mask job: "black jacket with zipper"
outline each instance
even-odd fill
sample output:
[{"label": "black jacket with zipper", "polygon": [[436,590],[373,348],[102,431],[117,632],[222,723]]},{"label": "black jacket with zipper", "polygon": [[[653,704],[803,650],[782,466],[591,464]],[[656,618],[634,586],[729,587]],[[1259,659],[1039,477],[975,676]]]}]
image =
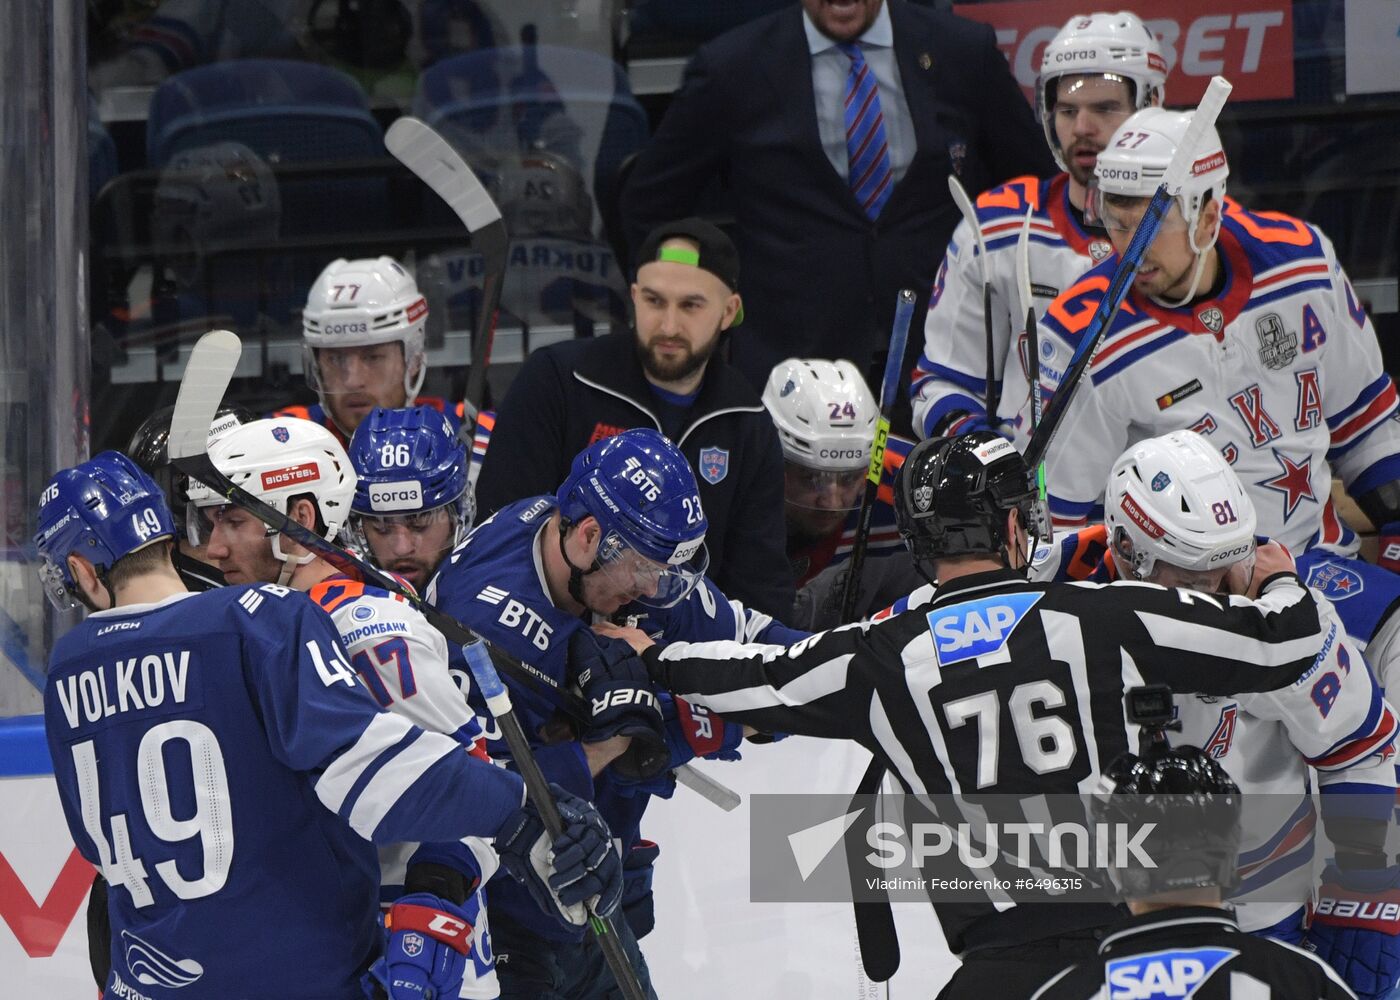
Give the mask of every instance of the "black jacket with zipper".
[{"label": "black jacket with zipper", "polygon": [[[517,499],[554,493],[568,476],[574,456],[595,441],[635,427],[663,429],[659,400],[647,381],[635,351],[635,335],[629,330],[598,338],[567,341],[531,352],[499,408],[476,488],[479,520]],[[790,613],[796,589],[785,553],[782,452],[777,432],[759,397],[739,373],[716,355],[710,359],[698,394],[675,441],[696,473],[709,526],[705,539],[710,556],[709,575],[727,596],[782,620]]]}]

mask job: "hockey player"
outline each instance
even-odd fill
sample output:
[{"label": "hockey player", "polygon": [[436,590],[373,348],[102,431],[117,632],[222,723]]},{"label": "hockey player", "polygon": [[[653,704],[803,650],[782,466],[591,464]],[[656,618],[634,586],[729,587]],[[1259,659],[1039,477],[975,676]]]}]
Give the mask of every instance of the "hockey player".
[{"label": "hockey player", "polygon": [[[1338,475],[1374,525],[1400,524],[1400,423],[1395,422],[1396,389],[1383,367],[1374,331],[1326,237],[1312,225],[1275,213],[1253,213],[1223,199],[1228,166],[1218,134],[1211,129],[1122,307],[1069,409],[1047,457],[1050,504],[1056,523],[1076,527],[1091,519],[1114,457],[1138,440],[1182,428],[1194,429],[1225,456],[1254,502],[1261,533],[1300,553],[1297,564],[1304,580],[1331,597],[1350,634],[1361,642],[1388,647],[1398,627],[1388,616],[1400,598],[1400,578],[1353,558],[1359,544],[1330,501],[1332,476]],[[1097,190],[1091,200],[1121,252],[1157,181],[1128,180],[1161,174],[1185,131],[1191,115],[1147,108],[1126,121],[1098,162]],[[1050,306],[1041,322],[1044,388],[1053,392],[1117,264],[1116,257],[1089,271]]]},{"label": "hockey player", "polygon": [[[328,563],[281,535],[268,539],[262,523],[197,482],[190,489],[194,529],[207,539],[208,552],[232,582],[280,582],[305,593],[333,618],[352,667],[378,703],[427,730],[448,734],[476,755],[486,757],[484,732],[448,669],[447,641],[415,608],[398,596],[341,575]],[[223,436],[209,453],[217,468],[237,484],[332,541],[350,513],[357,482],[349,459],[329,431],[307,421],[289,418],[254,421]],[[498,994],[481,887],[498,867],[492,848],[476,839],[461,844],[395,845],[380,854],[385,886],[403,886],[409,894],[426,892],[444,901],[439,908],[477,928],[461,983],[434,980],[434,987],[462,997],[492,997]],[[376,966],[376,977],[387,987],[388,971]],[[395,910],[403,904],[397,902],[387,918],[396,926]],[[464,971],[459,967],[450,969],[460,980]]]},{"label": "hockey player", "polygon": [[[155,483],[123,455],[107,452],[53,477],[41,496],[36,541],[45,591],[62,610],[84,605],[93,613],[55,643],[45,693],[46,732],[65,815],[77,848],[109,881],[112,969],[104,988],[108,996],[295,996],[309,1000],[351,1000],[362,995],[359,977],[381,949],[376,926],[378,870],[373,843],[493,835],[503,856],[547,896],[551,885],[569,886],[551,901],[574,905],[599,892],[605,909],[621,889],[606,827],[591,807],[556,789],[569,822],[555,873],[545,867],[549,844],[518,776],[465,753],[460,743],[379,710],[351,672],[330,621],[306,597],[278,586],[230,586],[199,594],[187,593],[169,558],[175,525]],[[464,950],[472,928],[434,906],[405,905],[398,917],[416,933],[419,954]]]},{"label": "hockey player", "polygon": [[[941,582],[935,595],[925,587],[869,621],[820,634],[792,647],[719,641],[646,648],[643,656],[658,683],[679,697],[760,729],[855,740],[875,754],[906,791],[934,795],[992,791],[1009,795],[1073,794],[1127,747],[1127,728],[1107,723],[1122,718],[1123,689],[1147,679],[1219,696],[1242,690],[1270,690],[1296,682],[1313,665],[1328,638],[1312,596],[1297,580],[1285,551],[1273,544],[1259,549],[1251,595],[1225,604],[1146,585],[1030,584],[1025,579],[1029,555],[1027,530],[1042,530],[1045,514],[1024,461],[1008,440],[981,430],[956,438],[929,439],[915,446],[902,470],[895,495],[901,530],[922,572]],[[1116,910],[1105,903],[1008,904],[935,902],[950,950],[964,961],[940,997],[1025,997],[1076,953],[1093,954],[1093,930],[1115,920]],[[600,631],[646,647],[639,633],[599,625]],[[992,866],[1004,878],[1025,871]]]},{"label": "hockey player", "polygon": [[[925,349],[912,375],[913,425],[920,437],[996,428],[1023,450],[1029,439],[1029,365],[1024,327],[1026,306],[1018,290],[1015,264],[1018,238],[1027,209],[1032,211],[1029,240],[1031,291],[1038,313],[1089,268],[1113,252],[1104,230],[1084,219],[1085,199],[1097,157],[1117,127],[1135,110],[1162,104],[1167,67],[1155,37],[1134,13],[1123,11],[1072,16],[1044,49],[1036,85],[1036,108],[1052,153],[1063,172],[1048,178],[1019,177],[976,197],[975,209],[986,260],[980,258],[978,242],[966,221],[958,223],[935,282],[925,326]],[[992,287],[991,319],[999,397],[997,418],[989,422],[986,413],[987,350],[983,314],[983,275]]]},{"label": "hockey player", "polygon": [[[762,397],[782,444],[784,463],[784,503],[788,553],[798,588],[798,597],[787,625],[820,631],[840,624],[841,602],[870,460],[878,406],[856,367],[849,361],[787,359],[772,370]],[[875,612],[921,584],[895,526],[892,482],[912,443],[892,436],[887,441],[878,499],[873,510],[856,607],[857,618]]]},{"label": "hockey player", "polygon": [[[1325,871],[1322,899],[1382,899],[1400,880],[1400,872],[1385,865],[1383,826],[1395,793],[1395,770],[1391,763],[1397,722],[1360,650],[1340,628],[1310,683],[1263,694],[1241,694],[1227,698],[1176,695],[1182,742],[1200,747],[1235,776],[1246,794],[1269,795],[1270,810],[1257,814],[1244,838],[1240,867],[1242,882],[1231,897],[1241,928],[1295,944],[1303,940],[1303,909],[1313,890],[1313,834],[1317,817],[1312,807],[1310,769],[1316,769],[1326,831],[1344,845],[1345,868],[1335,865]],[[1106,487],[1106,526],[1088,528],[1060,541],[1035,562],[1032,572],[1038,578],[1131,579],[1219,594],[1233,569],[1247,577],[1255,548],[1256,516],[1252,502],[1223,456],[1193,431],[1178,431],[1135,444],[1115,462]],[[1330,907],[1322,906],[1308,931],[1308,945],[1328,959],[1362,996],[1375,996],[1377,985],[1400,977],[1400,941],[1379,910],[1343,925]],[[1375,802],[1371,834],[1348,827],[1358,802]],[[1319,604],[1327,620],[1336,620],[1331,607]]]},{"label": "hockey player", "polygon": [[[556,495],[529,498],[509,504],[473,530],[429,585],[428,600],[560,685],[575,679],[579,640],[593,620],[625,615],[650,632],[705,638],[794,640],[806,633],[794,633],[729,601],[704,577],[706,520],[694,475],[684,456],[655,429],[633,429],[598,442],[581,452]],[[550,702],[521,687],[512,692],[527,733],[554,735],[536,751],[545,774],[580,797],[596,802],[619,839],[628,882],[624,897],[627,927],[618,928],[628,952],[640,956],[633,935],[640,938],[652,927],[651,873],[659,848],[640,838],[639,822],[650,794],[670,795],[675,783],[668,773],[696,755],[734,757],[744,729],[668,696],[660,701],[666,724],[666,747],[634,738],[631,746],[612,738],[614,730],[562,731]],[[492,923],[503,997],[592,998],[607,984],[595,947],[539,917],[513,884],[492,884]],[[502,744],[492,743],[492,754],[506,752]]]},{"label": "hockey player", "polygon": [[[169,462],[168,443],[173,405],[156,411],[139,426],[126,449],[126,454],[157,483],[174,518],[177,540],[172,553],[173,562],[187,588],[192,591],[206,590],[225,584],[221,573],[206,559],[203,546],[190,543],[185,530],[188,477],[175,471]],[[252,421],[253,415],[240,406],[224,406],[218,410],[207,441],[211,445],[218,436],[234,426]]]},{"label": "hockey player", "polygon": [[347,533],[374,564],[403,578],[421,593],[443,559],[465,536],[474,523],[475,505],[468,483],[468,455],[450,419],[428,405],[399,410],[373,409],[355,431],[348,450],[357,480]]},{"label": "hockey player", "polygon": [[303,316],[304,349],[303,368],[308,385],[317,392],[318,404],[292,405],[275,411],[274,416],[300,417],[323,425],[344,445],[373,407],[396,408],[419,404],[432,406],[459,425],[460,414],[442,398],[418,396],[427,371],[425,329],[428,307],[413,277],[394,259],[383,255],[377,259],[335,260],[322,271],[310,290]]},{"label": "hockey player", "polygon": [[1164,741],[1145,749],[1141,756],[1126,753],[1111,764],[1095,801],[1095,821],[1129,824],[1134,830],[1149,822],[1172,832],[1170,843],[1154,849],[1155,868],[1136,867],[1113,870],[1133,916],[1106,933],[1096,955],[1062,972],[1038,991],[1032,1000],[1097,1000],[1104,997],[1190,997],[1201,1000],[1345,1000],[1356,996],[1327,964],[1303,949],[1242,933],[1233,913],[1222,905],[1223,895],[1240,882],[1236,866],[1241,837],[1242,794],[1226,769],[1198,746],[1171,747]]}]

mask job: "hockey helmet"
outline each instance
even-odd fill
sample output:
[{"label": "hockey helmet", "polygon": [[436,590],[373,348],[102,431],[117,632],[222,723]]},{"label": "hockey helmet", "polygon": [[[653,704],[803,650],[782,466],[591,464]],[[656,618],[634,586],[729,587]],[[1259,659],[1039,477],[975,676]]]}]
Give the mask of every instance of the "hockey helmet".
[{"label": "hockey helmet", "polygon": [[76,609],[80,604],[77,587],[67,562],[68,555],[80,555],[93,564],[105,585],[107,571],[122,558],[161,539],[175,539],[174,522],[159,485],[130,458],[116,451],[106,451],[79,465],[59,472],[50,480],[41,495],[37,530],[34,539],[41,560],[37,571],[49,601],[61,611]]},{"label": "hockey helmet", "polygon": [[1113,465],[1104,493],[1105,520],[1116,560],[1127,576],[1150,581],[1161,563],[1194,573],[1216,570],[1253,557],[1257,519],[1253,503],[1225,458],[1195,431],[1183,430],[1139,442],[1127,450]]},{"label": "hockey helmet", "polygon": [[1124,80],[1130,85],[1134,110],[1162,104],[1167,73],[1167,64],[1156,38],[1135,13],[1127,11],[1114,13],[1099,12],[1071,17],[1047,45],[1043,53],[1036,88],[1037,113],[1054,157],[1062,170],[1068,169],[1054,127],[1053,118],[1059,78],[1069,75],[1100,75]]},{"label": "hockey helmet", "polygon": [[[258,419],[224,433],[211,448],[208,456],[218,470],[238,486],[286,515],[291,499],[310,494],[317,509],[316,532],[329,541],[334,539],[348,518],[355,491],[355,474],[346,452],[331,432],[315,422],[294,418]],[[206,543],[213,525],[203,513],[206,509],[226,505],[228,500],[194,479],[189,485],[188,532],[192,544]],[[293,569],[316,558],[313,552],[295,558],[282,553],[279,534],[272,534],[272,554],[284,564],[283,585]]]},{"label": "hockey helmet", "polygon": [[382,256],[376,259],[336,260],[324,269],[312,286],[303,315],[304,367],[309,385],[316,390],[324,407],[326,390],[321,365],[320,349],[363,347],[392,343],[402,344],[404,368],[403,387],[407,403],[418,395],[426,373],[425,330],[428,306],[413,277],[392,257]]},{"label": "hockey helmet", "polygon": [[413,527],[424,526],[429,518],[445,515],[453,519],[454,529],[448,536],[447,549],[455,547],[472,527],[475,514],[474,496],[467,488],[469,455],[447,416],[429,406],[393,410],[375,407],[359,425],[351,440],[348,453],[357,478],[348,532],[355,544],[372,557],[365,533],[365,522],[401,522]]},{"label": "hockey helmet", "polygon": [[[1118,214],[1105,196],[1120,196],[1146,199],[1151,197],[1163,180],[1168,166],[1184,136],[1195,112],[1173,112],[1158,108],[1147,108],[1132,115],[1115,132],[1107,148],[1098,155],[1088,203],[1088,214],[1110,230],[1121,229],[1131,230],[1133,226],[1117,222]],[[1201,254],[1213,244],[1219,227],[1204,246],[1196,246],[1195,229],[1205,204],[1212,198],[1223,200],[1229,168],[1218,131],[1213,126],[1207,129],[1193,158],[1176,201],[1191,238],[1192,249]]]},{"label": "hockey helmet", "polygon": [[1158,894],[1218,886],[1224,896],[1239,884],[1237,865],[1243,805],[1240,790],[1219,762],[1198,747],[1187,745],[1173,747],[1164,742],[1144,749],[1141,754],[1124,753],[1115,759],[1101,777],[1090,808],[1096,829],[1113,830],[1122,824],[1134,832],[1153,824],[1145,849],[1156,867],[1128,864],[1129,858],[1117,858],[1108,871],[1124,897],[1138,899]]},{"label": "hockey helmet", "polygon": [[[134,433],[126,449],[126,454],[154,480],[165,496],[179,532],[183,535],[186,512],[188,477],[174,469],[169,460],[168,443],[174,406],[166,406],[152,413]],[[209,448],[224,433],[236,426],[251,422],[254,418],[252,413],[243,406],[225,405],[218,408],[206,442]]]},{"label": "hockey helmet", "polygon": [[976,431],[957,437],[928,438],[915,446],[903,464],[895,483],[895,503],[898,528],[917,563],[966,554],[999,554],[1010,540],[1005,528],[1008,511],[1019,510],[1025,530],[1041,543],[1051,538],[1049,515],[1020,453],[1004,438],[992,431]]},{"label": "hockey helmet", "polygon": [[[561,516],[567,527],[590,516],[596,519],[602,532],[594,564],[587,572],[607,571],[638,580],[642,593],[637,602],[662,609],[678,603],[697,585],[708,567],[708,554],[703,544],[707,526],[694,473],[684,455],[659,431],[644,428],[628,430],[590,446],[574,458],[570,474],[556,493]],[[577,590],[578,579],[586,572],[576,570],[570,585],[571,593]]]}]

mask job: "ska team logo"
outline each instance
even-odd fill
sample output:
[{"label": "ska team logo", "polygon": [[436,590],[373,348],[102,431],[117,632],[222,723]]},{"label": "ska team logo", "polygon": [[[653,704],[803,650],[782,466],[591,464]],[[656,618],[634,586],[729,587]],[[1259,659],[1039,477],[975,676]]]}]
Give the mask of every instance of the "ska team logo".
[{"label": "ska team logo", "polygon": [[414,957],[418,955],[422,952],[425,942],[423,937],[415,933],[409,933],[404,935],[402,942],[402,949],[404,953],[410,957]]},{"label": "ska team logo", "polygon": [[1223,963],[1239,954],[1235,949],[1205,947],[1192,949],[1171,950],[1122,958],[1109,962],[1106,969],[1108,993],[1108,1000],[1187,1000]]},{"label": "ska team logo", "polygon": [[927,613],[927,619],[933,638],[935,653],[939,664],[943,667],[993,653],[1003,648],[1019,623],[1042,596],[1039,592],[998,595],[937,609]]},{"label": "ska team logo", "polygon": [[711,485],[717,485],[726,477],[729,466],[729,450],[716,447],[702,448],[699,455],[700,472],[703,479]]},{"label": "ska team logo", "polygon": [[1307,579],[1307,585],[1318,590],[1331,601],[1341,600],[1362,593],[1365,584],[1359,573],[1344,566],[1333,563],[1321,563],[1313,568]]}]

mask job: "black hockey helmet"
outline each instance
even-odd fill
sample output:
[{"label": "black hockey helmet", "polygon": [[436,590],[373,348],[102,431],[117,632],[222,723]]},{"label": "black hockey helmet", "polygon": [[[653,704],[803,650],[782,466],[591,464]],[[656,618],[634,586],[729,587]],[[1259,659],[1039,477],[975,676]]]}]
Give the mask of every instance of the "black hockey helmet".
[{"label": "black hockey helmet", "polygon": [[[187,477],[177,472],[170,464],[168,444],[174,406],[166,406],[154,412],[138,427],[124,453],[156,481],[165,495],[178,527],[185,523]],[[253,414],[243,406],[223,405],[217,412],[210,431],[210,439],[232,427],[254,420]]]},{"label": "black hockey helmet", "polygon": [[1006,530],[1007,512],[1019,509],[1024,527],[1041,542],[1049,539],[1049,519],[1024,460],[1008,440],[991,431],[977,431],[962,436],[926,439],[915,446],[904,462],[895,483],[895,505],[898,529],[917,563],[965,554],[1000,554],[1008,540]]},{"label": "black hockey helmet", "polygon": [[1110,830],[1117,824],[1126,824],[1134,831],[1150,823],[1155,825],[1143,848],[1157,866],[1118,865],[1109,872],[1124,897],[1138,898],[1193,888],[1219,887],[1223,897],[1238,885],[1237,859],[1241,837],[1242,798],[1240,790],[1222,766],[1201,748],[1188,745],[1174,747],[1162,742],[1144,749],[1141,754],[1123,753],[1109,766],[1093,799],[1093,820]]}]

